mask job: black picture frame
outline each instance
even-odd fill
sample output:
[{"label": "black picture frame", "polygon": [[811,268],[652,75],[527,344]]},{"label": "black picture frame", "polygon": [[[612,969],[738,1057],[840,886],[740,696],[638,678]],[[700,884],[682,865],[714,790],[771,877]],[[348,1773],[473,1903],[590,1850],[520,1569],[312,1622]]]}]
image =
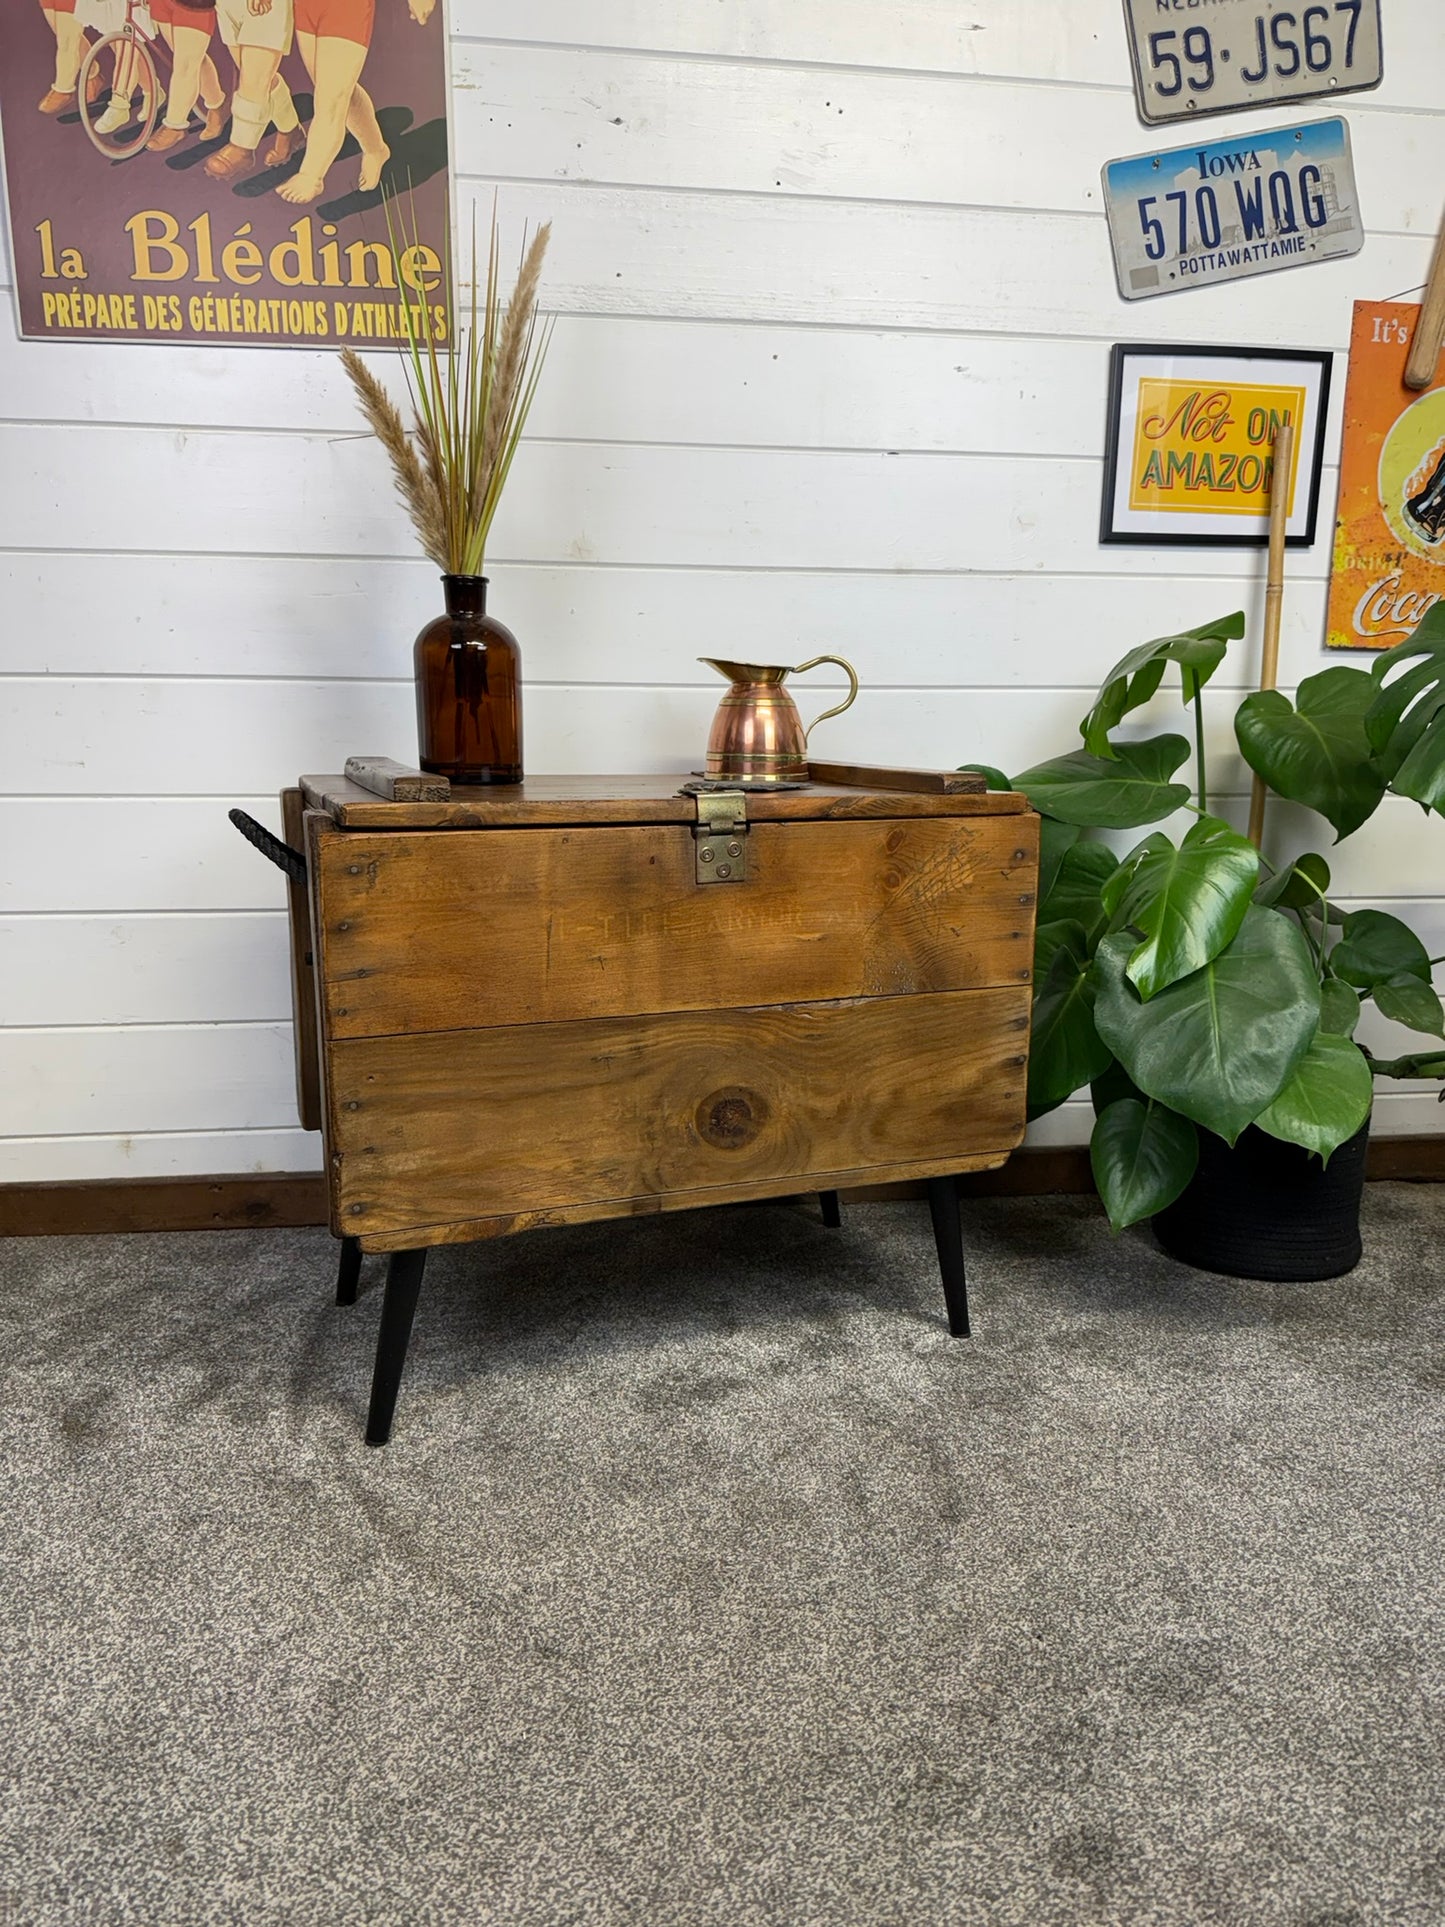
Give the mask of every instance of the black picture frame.
[{"label": "black picture frame", "polygon": [[1108,390],[1103,490],[1099,539],[1102,544],[1159,547],[1257,548],[1268,545],[1266,518],[1262,517],[1258,528],[1215,531],[1182,526],[1167,513],[1156,510],[1157,521],[1138,508],[1129,508],[1130,526],[1119,526],[1120,438],[1131,361],[1150,359],[1187,363],[1192,357],[1201,363],[1201,381],[1218,381],[1224,364],[1248,367],[1251,379],[1267,381],[1269,368],[1298,370],[1302,363],[1318,369],[1318,383],[1302,425],[1310,439],[1299,447],[1299,473],[1307,481],[1303,510],[1297,501],[1285,547],[1297,550],[1311,548],[1317,537],[1323,456],[1334,360],[1334,351],[1163,343],[1121,343],[1111,348]]}]

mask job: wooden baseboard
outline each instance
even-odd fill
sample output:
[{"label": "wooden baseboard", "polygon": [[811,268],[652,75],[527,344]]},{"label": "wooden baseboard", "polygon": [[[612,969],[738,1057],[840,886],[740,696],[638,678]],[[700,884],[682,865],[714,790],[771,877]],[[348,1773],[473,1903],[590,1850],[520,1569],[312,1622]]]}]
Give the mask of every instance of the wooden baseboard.
[{"label": "wooden baseboard", "polygon": [[324,1224],[327,1220],[325,1181],[321,1173],[82,1181],[0,1185],[0,1235],[14,1236],[291,1227]]},{"label": "wooden baseboard", "polygon": [[1432,1182],[1445,1180],[1445,1139],[1434,1135],[1375,1139],[1369,1143],[1367,1157],[1367,1178],[1376,1181]]},{"label": "wooden baseboard", "polygon": [[[1029,1148],[1016,1152],[1007,1165],[995,1171],[961,1177],[958,1184],[963,1197],[1092,1194],[1095,1190],[1087,1147]],[[1373,1139],[1368,1148],[1367,1176],[1371,1181],[1445,1182],[1445,1137],[1432,1135]],[[920,1184],[860,1188],[851,1195],[858,1202],[925,1196],[926,1188]]]},{"label": "wooden baseboard", "polygon": [[[0,1236],[82,1235],[191,1230],[302,1227],[327,1223],[325,1184],[321,1173],[309,1173],[40,1183],[0,1185]],[[1086,1149],[1072,1147],[1019,1150],[1001,1170],[962,1177],[959,1188],[965,1197],[1092,1193],[1094,1188]],[[1377,1139],[1369,1147],[1368,1175],[1372,1180],[1445,1182],[1445,1135]],[[861,1187],[842,1195],[856,1203],[924,1196],[922,1184]]]}]

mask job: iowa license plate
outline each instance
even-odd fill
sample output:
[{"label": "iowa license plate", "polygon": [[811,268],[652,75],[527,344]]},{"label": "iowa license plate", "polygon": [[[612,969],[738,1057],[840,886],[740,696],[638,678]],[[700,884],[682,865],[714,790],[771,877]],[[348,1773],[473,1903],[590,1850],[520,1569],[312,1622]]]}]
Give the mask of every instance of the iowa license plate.
[{"label": "iowa license plate", "polygon": [[1278,128],[1231,140],[1109,161],[1102,174],[1120,294],[1129,301],[1356,253],[1364,243],[1347,124],[1337,118],[1297,127]]},{"label": "iowa license plate", "polygon": [[1240,108],[1256,108],[1376,87],[1382,77],[1382,51],[1379,0],[1329,0],[1328,4],[1301,5],[1299,0],[1125,0],[1139,112],[1146,122],[1161,123]]}]

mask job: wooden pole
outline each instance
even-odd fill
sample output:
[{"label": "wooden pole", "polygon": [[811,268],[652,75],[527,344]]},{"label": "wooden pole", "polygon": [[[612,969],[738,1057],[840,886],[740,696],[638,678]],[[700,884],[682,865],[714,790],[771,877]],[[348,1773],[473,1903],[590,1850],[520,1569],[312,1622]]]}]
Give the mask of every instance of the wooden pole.
[{"label": "wooden pole", "polygon": [[1406,387],[1421,391],[1431,386],[1435,380],[1442,344],[1445,339],[1445,225],[1443,225],[1436,244],[1422,305],[1411,343],[1404,379]]},{"label": "wooden pole", "polygon": [[[1277,684],[1279,645],[1284,584],[1285,543],[1295,432],[1293,425],[1283,424],[1277,431],[1272,452],[1274,457],[1269,508],[1268,564],[1260,686],[1261,690],[1273,690]],[[1253,781],[1248,836],[1257,849],[1261,847],[1264,824],[1266,785],[1257,773]]]}]

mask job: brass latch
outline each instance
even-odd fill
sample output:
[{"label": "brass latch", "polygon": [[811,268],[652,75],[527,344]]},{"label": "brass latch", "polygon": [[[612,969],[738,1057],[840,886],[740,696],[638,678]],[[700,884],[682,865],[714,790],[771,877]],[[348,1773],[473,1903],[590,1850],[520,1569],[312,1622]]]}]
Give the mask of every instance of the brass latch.
[{"label": "brass latch", "polygon": [[696,793],[697,822],[694,827],[696,880],[700,884],[741,882],[747,879],[747,845],[748,829],[745,795],[736,789]]}]

